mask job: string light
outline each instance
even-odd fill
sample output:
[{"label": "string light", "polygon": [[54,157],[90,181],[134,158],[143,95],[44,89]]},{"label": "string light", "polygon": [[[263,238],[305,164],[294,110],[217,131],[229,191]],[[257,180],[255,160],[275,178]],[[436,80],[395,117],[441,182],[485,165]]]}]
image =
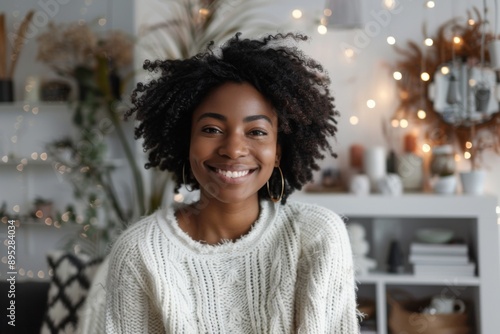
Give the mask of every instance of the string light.
[{"label": "string light", "polygon": [[400,127],[403,128],[407,128],[409,124],[408,120],[404,119],[401,119],[399,122]]},{"label": "string light", "polygon": [[398,81],[402,79],[402,73],[398,71],[396,71],[393,73],[393,77],[395,80],[399,80]]},{"label": "string light", "polygon": [[422,146],[422,151],[426,153],[430,152],[431,150],[431,148],[429,144],[425,143]]},{"label": "string light", "polygon": [[37,160],[38,158],[38,153],[37,152],[33,152],[31,155],[31,157],[33,160]]},{"label": "string light", "polygon": [[430,80],[430,77],[429,73],[426,72],[422,72],[421,75],[421,79],[422,81],[426,81]]},{"label": "string light", "polygon": [[323,11],[324,16],[329,17],[332,15],[332,10],[328,8],[325,8]]},{"label": "string light", "polygon": [[344,51],[344,53],[345,57],[349,59],[353,58],[355,54],[353,49],[349,48],[346,48]]},{"label": "string light", "polygon": [[468,23],[470,26],[474,26],[475,24],[475,20],[471,18],[469,20],[468,18]]},{"label": "string light", "polygon": [[318,33],[322,34],[323,35],[327,33],[327,27],[325,25],[321,24],[322,25],[319,25],[317,29]]},{"label": "string light", "polygon": [[397,119],[393,119],[391,122],[391,126],[395,128],[399,127],[399,120]]},{"label": "string light", "polygon": [[464,157],[467,161],[468,160],[471,158],[471,153],[466,151],[465,153],[464,151]]},{"label": "string light", "polygon": [[454,155],[454,158],[455,162],[460,162],[461,160],[461,158],[460,153],[459,155],[458,153]]},{"label": "string light", "polygon": [[370,100],[367,100],[366,104],[368,108],[372,109],[375,108],[376,104],[376,102],[372,99],[368,99]]},{"label": "string light", "polygon": [[421,109],[420,108],[417,112],[417,116],[418,118],[423,120],[424,119],[426,118],[426,114],[425,110]]},{"label": "string light", "polygon": [[174,201],[178,203],[182,203],[184,200],[184,196],[181,194],[178,194],[174,195]]},{"label": "string light", "polygon": [[386,40],[388,41],[386,42],[390,45],[392,45],[396,44],[396,41],[395,37],[391,36],[388,36]]},{"label": "string light", "polygon": [[46,276],[45,275],[44,271],[40,270],[37,274],[38,278],[42,279]]},{"label": "string light", "polygon": [[101,26],[102,26],[106,25],[107,21],[106,18],[101,18],[98,20],[98,24]]},{"label": "string light", "polygon": [[200,8],[198,12],[201,17],[205,17],[209,15],[210,14],[210,10],[206,8]]},{"label": "string light", "polygon": [[465,147],[468,149],[471,149],[472,147],[472,142],[468,141],[465,143]]},{"label": "string light", "polygon": [[440,70],[443,75],[447,75],[450,71],[449,67],[445,66],[441,67],[441,70]]},{"label": "string light", "polygon": [[462,42],[462,38],[459,36],[454,36],[453,38],[453,42],[458,45],[459,44],[463,43]]},{"label": "string light", "polygon": [[40,154],[40,159],[44,161],[47,160],[48,156],[47,153],[44,152]]},{"label": "string light", "polygon": [[393,9],[395,7],[396,3],[396,1],[394,0],[384,0],[383,2],[384,6],[388,9]]},{"label": "string light", "polygon": [[435,2],[433,1],[427,1],[426,6],[428,8],[434,8],[435,6]]},{"label": "string light", "polygon": [[359,118],[356,116],[351,116],[350,119],[350,124],[355,125],[357,125],[359,122]]},{"label": "string light", "polygon": [[2,158],[2,161],[5,163],[7,163],[9,160],[8,156],[6,155],[5,154]]},{"label": "string light", "polygon": [[432,38],[427,38],[424,40],[424,44],[427,46],[431,46],[433,45],[433,41]]},{"label": "string light", "polygon": [[292,11],[292,17],[295,19],[300,19],[302,16],[303,15],[301,10],[297,9],[296,9]]}]

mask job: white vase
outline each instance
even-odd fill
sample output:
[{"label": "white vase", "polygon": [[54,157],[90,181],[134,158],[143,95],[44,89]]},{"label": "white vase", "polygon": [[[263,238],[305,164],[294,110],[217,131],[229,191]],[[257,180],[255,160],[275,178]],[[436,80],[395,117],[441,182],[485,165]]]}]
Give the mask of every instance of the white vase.
[{"label": "white vase", "polygon": [[496,69],[500,69],[500,40],[494,40],[488,44],[488,46],[490,57],[490,63],[492,68]]},{"label": "white vase", "polygon": [[461,172],[460,177],[462,185],[463,192],[464,194],[479,195],[483,193],[484,189],[485,178],[486,174],[484,170],[475,170],[468,172]]},{"label": "white vase", "polygon": [[370,180],[368,176],[364,174],[356,174],[358,175],[353,175],[350,181],[349,188],[349,192],[358,195],[368,195],[370,192]]},{"label": "white vase", "polygon": [[434,180],[433,189],[435,193],[442,194],[451,194],[455,193],[456,188],[457,184],[457,180],[454,174],[453,175],[438,177]]},{"label": "white vase", "polygon": [[369,177],[370,183],[370,187],[372,192],[377,192],[377,185],[378,181],[386,176],[386,152],[385,148],[380,146],[368,148],[364,151],[363,161],[364,173]]}]

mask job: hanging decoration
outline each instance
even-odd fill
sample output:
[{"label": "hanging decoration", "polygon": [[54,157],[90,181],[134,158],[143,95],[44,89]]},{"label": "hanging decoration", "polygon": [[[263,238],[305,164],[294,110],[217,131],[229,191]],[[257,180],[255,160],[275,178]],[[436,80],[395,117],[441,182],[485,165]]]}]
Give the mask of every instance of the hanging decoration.
[{"label": "hanging decoration", "polygon": [[[394,117],[396,119],[403,113],[410,120],[427,126],[431,133],[427,138],[431,144],[438,145],[456,141],[465,158],[472,159],[475,166],[480,151],[490,148],[500,154],[499,132],[500,118],[496,73],[489,65],[489,54],[485,47],[495,37],[487,29],[488,21],[480,13],[477,8],[467,12],[468,19],[464,22],[457,18],[447,21],[439,27],[435,36],[431,36],[424,31],[427,43],[408,42],[406,49],[395,45],[395,49],[403,58],[395,65],[394,75],[398,74],[397,84],[399,93],[400,102]],[[477,141],[476,134],[482,130],[489,132],[495,140]]]}]

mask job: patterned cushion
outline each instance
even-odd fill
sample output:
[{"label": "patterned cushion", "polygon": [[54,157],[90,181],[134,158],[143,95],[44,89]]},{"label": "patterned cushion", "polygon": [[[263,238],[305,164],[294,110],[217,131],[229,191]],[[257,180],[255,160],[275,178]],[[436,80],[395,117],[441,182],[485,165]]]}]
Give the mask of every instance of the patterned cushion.
[{"label": "patterned cushion", "polygon": [[62,251],[54,251],[47,255],[49,266],[53,273],[52,279],[48,294],[48,308],[43,321],[41,334],[67,334],[76,333],[77,323],[92,280],[102,260],[100,259],[93,259],[86,255],[77,255]]}]

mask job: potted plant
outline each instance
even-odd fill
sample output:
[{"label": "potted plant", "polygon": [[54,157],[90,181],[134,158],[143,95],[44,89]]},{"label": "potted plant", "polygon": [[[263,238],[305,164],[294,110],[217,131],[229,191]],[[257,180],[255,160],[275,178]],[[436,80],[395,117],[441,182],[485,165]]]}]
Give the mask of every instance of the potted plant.
[{"label": "potted plant", "polygon": [[440,145],[434,147],[432,151],[432,156],[430,164],[430,170],[433,177],[432,187],[435,193],[444,194],[451,194],[455,192],[457,183],[456,176],[455,177],[456,165],[453,147],[450,145]]},{"label": "potted plant", "polygon": [[460,177],[463,194],[478,195],[483,194],[486,175],[486,171],[481,164],[484,150],[493,150],[498,153],[499,150],[497,140],[487,132],[480,132],[476,133],[475,128],[475,124],[471,126],[469,141],[466,142],[466,146],[463,153],[466,154],[470,161],[470,170],[460,172]]}]

